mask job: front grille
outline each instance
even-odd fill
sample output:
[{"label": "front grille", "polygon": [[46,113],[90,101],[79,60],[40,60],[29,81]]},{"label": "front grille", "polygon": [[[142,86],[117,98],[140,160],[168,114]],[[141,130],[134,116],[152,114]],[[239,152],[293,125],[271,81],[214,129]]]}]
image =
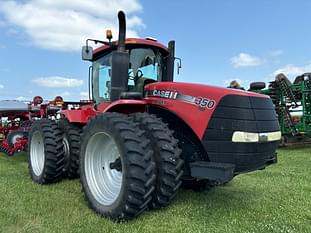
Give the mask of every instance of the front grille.
[{"label": "front grille", "polygon": [[275,157],[275,151],[279,142],[246,143],[232,143],[232,136],[234,131],[240,131],[258,133],[280,131],[278,120],[271,99],[267,98],[230,95],[227,96],[223,97],[215,110],[203,137],[203,141],[202,142],[211,162],[218,162],[231,163],[236,164],[235,173],[239,173],[258,169],[263,167]]}]

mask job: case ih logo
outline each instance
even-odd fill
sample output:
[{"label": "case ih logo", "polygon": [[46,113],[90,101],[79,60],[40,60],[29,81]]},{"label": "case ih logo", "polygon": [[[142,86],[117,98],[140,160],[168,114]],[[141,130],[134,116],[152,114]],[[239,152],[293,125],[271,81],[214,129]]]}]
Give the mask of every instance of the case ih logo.
[{"label": "case ih logo", "polygon": [[176,99],[178,94],[179,93],[175,91],[163,90],[153,90],[152,95],[153,96],[155,96],[163,98],[172,99]]},{"label": "case ih logo", "polygon": [[177,100],[185,102],[196,105],[199,107],[199,110],[203,111],[206,109],[212,109],[216,105],[216,101],[215,100],[211,100],[207,98],[190,96],[191,95],[186,95],[176,92],[178,91],[164,90],[149,90],[151,91],[147,91],[146,95],[148,96],[157,97],[168,99]]}]

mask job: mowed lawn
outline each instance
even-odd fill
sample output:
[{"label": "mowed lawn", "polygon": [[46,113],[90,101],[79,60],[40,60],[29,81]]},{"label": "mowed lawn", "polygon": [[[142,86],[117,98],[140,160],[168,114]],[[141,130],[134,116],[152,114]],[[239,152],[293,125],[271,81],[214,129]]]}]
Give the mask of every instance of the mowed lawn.
[{"label": "mowed lawn", "polygon": [[70,181],[66,180],[54,185],[41,186],[34,183],[29,179],[25,154],[21,153],[14,157],[8,157],[2,154],[0,156],[0,233],[19,232],[39,233],[52,232],[81,232],[85,233],[106,232],[228,232],[275,232],[279,233],[292,232],[300,232],[311,233],[311,145],[310,148],[279,149],[279,163],[262,171],[241,175],[225,186],[215,188],[206,192],[198,193],[187,190],[180,190],[177,197],[168,208],[155,211],[148,211],[138,218],[129,222],[119,223],[114,223],[93,213],[86,205],[84,199],[79,180]]}]

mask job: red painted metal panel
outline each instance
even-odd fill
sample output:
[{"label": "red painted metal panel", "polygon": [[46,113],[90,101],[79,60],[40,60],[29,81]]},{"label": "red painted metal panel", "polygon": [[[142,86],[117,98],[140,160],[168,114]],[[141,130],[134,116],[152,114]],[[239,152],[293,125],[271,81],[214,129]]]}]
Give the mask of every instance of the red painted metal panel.
[{"label": "red painted metal panel", "polygon": [[[145,45],[157,47],[163,49],[163,50],[168,52],[168,48],[160,43],[155,41],[145,39],[133,38],[127,38],[125,42],[127,46],[128,45],[136,45],[134,44],[141,45]],[[103,51],[111,48],[110,46],[104,45],[100,47],[96,49],[95,48],[94,55]],[[118,41],[116,41],[116,46],[118,43]]]},{"label": "red painted metal panel", "polygon": [[64,110],[60,112],[67,118],[69,122],[75,123],[79,123],[86,124],[89,120],[91,118],[97,114],[97,111],[93,108],[90,107],[85,109],[71,110]]},{"label": "red painted metal panel", "polygon": [[142,105],[144,106],[148,103],[144,100],[137,100],[125,99],[121,99],[113,102],[105,102],[101,103],[98,107],[98,111],[103,112],[108,112],[121,106],[130,105],[129,107],[132,107],[133,112],[137,112],[136,110],[137,106]]}]

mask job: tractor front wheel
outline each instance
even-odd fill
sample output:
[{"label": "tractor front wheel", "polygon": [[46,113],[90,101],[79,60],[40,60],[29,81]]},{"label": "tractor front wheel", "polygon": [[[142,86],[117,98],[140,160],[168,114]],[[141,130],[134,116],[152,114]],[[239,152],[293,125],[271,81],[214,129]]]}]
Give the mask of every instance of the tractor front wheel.
[{"label": "tractor front wheel", "polygon": [[42,119],[35,122],[32,126],[29,134],[28,149],[28,158],[29,170],[32,180],[37,183],[42,184],[46,184],[53,183],[60,180],[63,174],[64,162],[64,152],[62,138],[62,133],[58,126],[56,122],[46,119]]},{"label": "tractor front wheel", "polygon": [[114,220],[130,219],[140,214],[146,209],[148,204],[152,199],[151,195],[154,189],[155,177],[152,150],[148,149],[149,140],[144,135],[144,131],[139,129],[127,116],[115,113],[104,113],[93,118],[84,129],[82,137],[80,164],[80,178],[87,203],[91,209],[102,215],[110,218]]},{"label": "tractor front wheel", "polygon": [[134,121],[138,123],[140,128],[146,131],[146,135],[151,142],[151,147],[154,152],[153,156],[156,163],[155,171],[156,175],[156,183],[155,190],[152,196],[153,197],[152,202],[149,203],[152,208],[159,208],[167,206],[172,200],[176,196],[178,189],[182,183],[181,179],[183,172],[183,161],[181,158],[181,150],[178,146],[178,140],[174,138],[173,133],[163,121],[155,115],[150,114],[146,113],[136,113],[131,115],[133,117]]}]

